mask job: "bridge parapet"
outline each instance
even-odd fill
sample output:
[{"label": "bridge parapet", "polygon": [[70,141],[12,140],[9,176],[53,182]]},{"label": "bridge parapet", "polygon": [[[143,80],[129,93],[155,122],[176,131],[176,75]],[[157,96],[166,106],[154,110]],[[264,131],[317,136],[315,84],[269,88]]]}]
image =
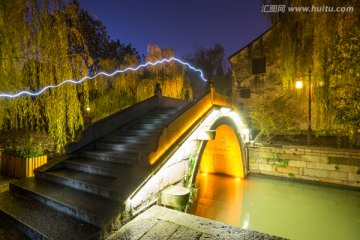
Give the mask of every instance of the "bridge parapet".
[{"label": "bridge parapet", "polygon": [[232,99],[230,97],[214,92],[213,93],[213,104],[219,106],[233,108]]},{"label": "bridge parapet", "polygon": [[88,126],[86,130],[82,132],[77,141],[70,144],[66,147],[66,153],[70,154],[71,153],[78,151],[82,148],[95,141],[104,137],[122,126],[123,126],[158,107],[169,107],[186,106],[186,100],[172,98],[159,95],[155,95],[155,96],[124,109],[109,116],[96,122],[89,126]]},{"label": "bridge parapet", "polygon": [[154,165],[162,156],[166,155],[166,152],[171,149],[174,144],[181,139],[183,135],[187,132],[207,114],[211,110],[213,106],[220,106],[225,107],[232,108],[232,103],[231,98],[215,92],[215,88],[211,87],[208,93],[198,100],[188,105],[188,106],[172,119],[169,119],[165,127],[162,132],[157,135],[153,135],[152,144],[149,149],[150,154],[148,160],[151,165]]},{"label": "bridge parapet", "polygon": [[151,165],[153,165],[162,157],[167,153],[176,142],[180,140],[183,135],[200,119],[207,113],[209,112],[213,105],[212,100],[212,95],[210,92],[200,99],[190,104],[177,115],[173,119],[169,119],[166,126],[158,136],[152,136],[155,138],[151,141],[153,145],[150,150],[150,154],[148,160]]}]

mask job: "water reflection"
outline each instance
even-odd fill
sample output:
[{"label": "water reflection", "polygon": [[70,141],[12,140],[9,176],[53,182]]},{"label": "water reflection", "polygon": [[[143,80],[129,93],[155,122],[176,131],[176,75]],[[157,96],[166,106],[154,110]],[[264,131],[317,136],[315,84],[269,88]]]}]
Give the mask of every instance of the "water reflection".
[{"label": "water reflection", "polygon": [[195,187],[199,189],[196,202],[191,206],[190,213],[196,215],[226,223],[234,226],[251,229],[291,239],[359,239],[360,233],[360,191],[339,188],[292,181],[288,181],[267,177],[252,175],[246,180],[213,175],[198,175]]}]

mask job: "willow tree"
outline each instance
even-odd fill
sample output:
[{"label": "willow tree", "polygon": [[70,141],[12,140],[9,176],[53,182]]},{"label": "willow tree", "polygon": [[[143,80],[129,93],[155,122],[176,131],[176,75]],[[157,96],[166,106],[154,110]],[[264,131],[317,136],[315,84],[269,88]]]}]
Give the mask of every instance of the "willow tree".
[{"label": "willow tree", "polygon": [[[216,90],[221,94],[230,95],[231,91],[231,76],[229,73],[225,73],[225,51],[223,46],[218,43],[217,42],[214,46],[209,48],[201,47],[196,48],[194,55],[191,61],[195,64],[194,65],[203,70],[205,77],[208,81],[213,83]],[[200,82],[192,81],[192,85],[197,91],[196,95],[202,95],[202,89],[204,89],[204,83],[201,79]]]},{"label": "willow tree", "polygon": [[[69,54],[69,36],[74,37],[73,42],[79,45],[83,44],[82,39],[75,28],[67,27],[66,19],[77,17],[76,12],[60,0],[4,0],[0,4],[0,93],[16,93],[22,90],[27,90],[31,92],[36,92],[48,85],[56,85],[66,79],[79,79],[88,73],[84,60],[84,55]],[[83,110],[88,103],[88,86],[86,83],[81,85],[65,84],[58,88],[48,90],[37,96],[32,96],[23,95],[17,98],[0,99],[0,128],[2,132],[11,130],[32,131],[40,131],[47,132],[55,140],[57,151],[70,140],[74,139],[76,131],[83,127]]]},{"label": "willow tree", "polygon": [[[338,77],[334,80],[334,71],[329,71],[329,67],[338,54],[345,52],[335,50],[344,43],[344,39],[348,38],[348,33],[354,33],[356,28],[360,22],[360,2],[356,0],[351,0],[345,1],[339,0],[335,1],[319,0],[310,1],[306,0],[294,0],[290,1],[276,0],[262,0],[263,4],[274,5],[286,5],[286,7],[320,7],[324,6],[333,7],[334,12],[291,12],[285,7],[285,12],[269,13],[269,18],[273,25],[270,43],[270,50],[272,55],[279,59],[280,66],[279,70],[284,89],[293,89],[295,81],[303,79],[306,87],[308,88],[308,73],[311,69],[316,119],[316,126],[318,130],[332,130],[336,131],[343,127],[344,121],[337,121],[334,117],[333,107],[338,100],[332,92],[331,79],[341,84],[345,84],[346,78]],[[352,71],[347,67],[348,62],[342,61],[336,61],[336,68],[348,69],[345,71]],[[353,11],[348,12],[334,11],[339,7],[351,7]],[[349,106],[356,107],[355,101],[352,103],[348,102]],[[351,52],[357,50],[354,48],[347,51]],[[348,88],[349,92],[355,90]]]},{"label": "willow tree", "polygon": [[360,28],[356,27],[353,31],[347,33],[342,37],[337,37],[338,44],[334,51],[333,57],[329,61],[328,75],[330,75],[329,82],[329,105],[333,113],[335,122],[344,128],[349,130],[350,142],[353,146],[358,145],[360,124],[360,43]]},{"label": "willow tree", "polygon": [[[138,84],[141,78],[142,71],[140,70],[136,72],[132,71],[127,71],[110,77],[104,76],[100,76],[94,79],[90,83],[90,105],[92,121],[98,120],[132,105],[136,103],[136,92]],[[109,59],[100,59],[100,71],[111,73],[116,70],[122,70],[128,67],[132,67],[134,68],[138,65],[137,56],[135,55],[126,55],[124,58],[124,64],[118,64],[118,62],[115,58]]]},{"label": "willow tree", "polygon": [[[155,66],[148,66],[143,73],[142,79],[139,83],[136,96],[138,101],[143,100],[153,95],[154,89],[156,83],[160,83],[162,90],[162,95],[175,98],[184,98],[186,91],[189,91],[192,95],[192,91],[189,80],[185,76],[185,67],[176,62],[172,61],[172,62],[160,64]],[[150,44],[148,46],[148,52],[146,58],[146,62],[155,62],[164,59],[164,58],[168,59],[175,56],[174,50],[170,47],[166,47],[163,49],[156,45]]]}]

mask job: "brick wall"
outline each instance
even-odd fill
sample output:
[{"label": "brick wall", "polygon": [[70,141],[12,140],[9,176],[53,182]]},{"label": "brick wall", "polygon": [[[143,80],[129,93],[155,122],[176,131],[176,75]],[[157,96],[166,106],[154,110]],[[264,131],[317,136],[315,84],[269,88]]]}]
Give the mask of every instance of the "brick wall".
[{"label": "brick wall", "polygon": [[266,175],[270,175],[311,181],[343,185],[360,188],[360,150],[315,147],[297,146],[286,145],[278,146],[249,146],[249,167],[250,173],[258,173]]}]

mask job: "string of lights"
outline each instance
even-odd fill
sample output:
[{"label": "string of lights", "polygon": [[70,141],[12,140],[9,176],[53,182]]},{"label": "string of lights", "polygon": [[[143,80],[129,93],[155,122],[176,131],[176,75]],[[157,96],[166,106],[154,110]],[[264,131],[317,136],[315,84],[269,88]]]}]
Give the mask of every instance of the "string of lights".
[{"label": "string of lights", "polygon": [[50,85],[46,86],[37,92],[23,91],[21,91],[15,94],[4,93],[0,93],[0,98],[14,98],[19,97],[23,95],[37,96],[41,94],[45,91],[49,89],[57,88],[67,83],[76,84],[80,84],[86,80],[91,80],[101,75],[109,77],[111,77],[118,74],[127,72],[128,71],[136,71],[142,68],[144,68],[150,65],[155,66],[160,64],[173,62],[177,62],[188,67],[190,69],[194,71],[199,73],[202,80],[206,82],[207,80],[204,76],[202,70],[198,69],[194,67],[188,63],[181,60],[177,58],[171,57],[173,58],[170,58],[159,60],[155,62],[148,62],[144,64],[138,65],[136,68],[130,67],[121,70],[117,70],[111,73],[101,72],[100,72],[93,76],[86,76],[78,80],[69,79],[62,82],[56,85]]}]

